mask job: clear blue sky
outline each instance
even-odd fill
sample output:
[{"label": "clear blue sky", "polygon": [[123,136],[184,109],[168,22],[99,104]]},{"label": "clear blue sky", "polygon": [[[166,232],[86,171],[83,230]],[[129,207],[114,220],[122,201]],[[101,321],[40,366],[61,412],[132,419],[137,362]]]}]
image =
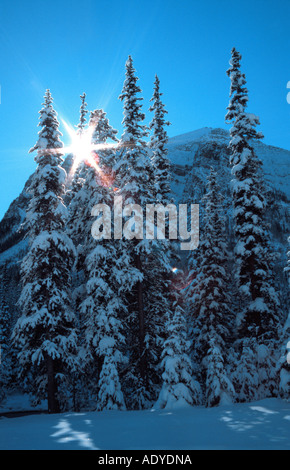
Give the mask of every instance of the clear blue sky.
[{"label": "clear blue sky", "polygon": [[[227,128],[224,119],[229,98],[229,78],[225,75],[233,45],[243,54],[242,68],[246,75],[249,92],[249,111],[259,115],[266,143],[290,149],[290,104],[286,102],[287,84],[290,79],[290,0],[243,0],[235,2],[231,0],[81,0],[26,0],[1,0],[0,9],[1,104],[0,111],[0,218],[10,203],[21,191],[26,180],[36,167],[32,156],[27,153],[37,138],[38,111],[46,88],[50,88],[58,114],[75,125],[78,121],[80,101],[79,95],[86,91],[89,110],[102,107],[106,111],[112,125],[121,132],[122,104],[118,99],[124,79],[124,67],[128,54],[132,55],[144,98],[144,110],[149,120],[148,108],[155,74],[159,75],[166,105],[172,125],[168,135],[173,136],[207,126]],[[63,128],[63,142],[68,143],[68,137]]]}]

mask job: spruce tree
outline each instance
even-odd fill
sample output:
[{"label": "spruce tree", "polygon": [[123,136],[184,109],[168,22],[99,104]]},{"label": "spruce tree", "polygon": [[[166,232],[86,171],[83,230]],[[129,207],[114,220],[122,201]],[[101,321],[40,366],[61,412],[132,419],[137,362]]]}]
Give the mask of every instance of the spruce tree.
[{"label": "spruce tree", "polygon": [[[111,209],[113,205],[113,194],[114,172],[113,166],[115,162],[115,149],[105,147],[108,140],[118,141],[116,137],[117,131],[110,124],[105,112],[102,110],[96,110],[91,113],[89,124],[89,132],[91,136],[92,151],[91,155],[96,164],[89,164],[87,168],[85,178],[75,195],[69,210],[70,218],[68,226],[69,233],[75,243],[78,247],[78,252],[80,259],[80,263],[82,266],[84,258],[89,251],[91,244],[92,209],[96,204],[101,203],[107,204]],[[92,150],[99,145],[104,147],[96,150]]]},{"label": "spruce tree", "polygon": [[103,144],[110,140],[116,142],[118,141],[117,136],[118,131],[111,126],[104,110],[102,109],[97,109],[92,111],[90,115],[89,125],[92,129],[92,143],[99,144]]},{"label": "spruce tree", "polygon": [[188,352],[190,346],[187,335],[187,327],[184,315],[184,312],[176,297],[173,303],[174,308],[172,317],[168,319],[166,326],[168,338],[164,341],[161,359],[162,380],[163,384],[158,399],[155,405],[155,409],[176,409],[200,404],[201,395],[199,383],[193,377],[193,372],[191,360]]},{"label": "spruce tree", "polygon": [[[239,289],[240,303],[240,313],[238,321],[241,354],[243,354],[243,341],[247,342],[246,348],[254,347],[253,355],[256,359],[256,366],[252,366],[252,373],[256,369],[255,375],[259,375],[259,385],[256,397],[271,396],[276,387],[275,380],[272,376],[273,369],[272,348],[277,335],[277,328],[279,324],[279,313],[278,297],[275,290],[269,252],[269,236],[265,224],[265,217],[266,201],[261,162],[254,151],[253,142],[264,137],[255,129],[259,123],[258,117],[246,111],[248,100],[248,93],[245,76],[240,70],[241,55],[234,48],[227,73],[231,80],[230,97],[226,121],[233,123],[230,132],[231,138],[229,146],[231,155],[230,160],[233,175],[232,188],[236,244],[235,251],[237,271],[237,284]],[[245,374],[251,375],[246,364],[241,373],[238,387],[242,385]],[[252,391],[249,396],[253,397],[257,379],[252,375]],[[265,348],[268,347],[268,353]]]},{"label": "spruce tree", "polygon": [[231,302],[228,292],[229,267],[228,250],[226,241],[223,199],[217,179],[217,173],[211,168],[208,179],[207,192],[202,202],[205,207],[205,215],[203,221],[203,231],[198,250],[199,261],[194,288],[194,298],[191,308],[190,317],[194,323],[194,331],[193,342],[194,354],[198,363],[199,375],[205,397],[206,406],[215,406],[226,401],[231,402],[235,401],[235,392],[229,377],[228,362],[229,343],[233,329],[233,313],[230,306]]},{"label": "spruce tree", "polygon": [[[146,334],[145,340],[148,364],[149,393],[155,403],[162,383],[158,374],[160,357],[163,348],[163,344],[167,337],[166,325],[172,316],[173,309],[172,290],[172,265],[175,255],[172,240],[169,240],[168,227],[168,217],[165,213],[165,240],[158,239],[157,244],[152,245],[151,253],[147,255],[144,265],[145,276],[144,280],[145,292]],[[170,180],[171,182],[171,166],[168,157],[167,143],[168,139],[166,128],[170,123],[164,119],[167,112],[161,99],[160,84],[159,79],[156,75],[154,85],[154,92],[151,100],[152,104],[149,109],[153,114],[149,128],[151,132],[151,137],[148,145],[151,151],[151,159],[153,168],[152,191],[154,205],[162,204],[164,206],[172,202]]]},{"label": "spruce tree", "polygon": [[[91,112],[89,124],[90,131],[92,138],[92,147],[95,148],[95,157],[97,162],[101,169],[101,185],[110,189],[111,193],[114,186],[115,178],[114,167],[116,163],[116,148],[119,141],[117,137],[118,131],[111,126],[107,117],[103,109],[97,109]],[[114,146],[111,145],[113,142]]]},{"label": "spruce tree", "polygon": [[[85,110],[81,106],[79,128],[81,133],[88,132],[91,137],[92,151],[92,155],[97,163],[101,168],[101,174],[95,177],[95,169],[89,164],[83,162],[79,162],[79,166],[76,168],[71,197],[71,202],[69,206],[69,211],[68,232],[73,241],[76,246],[83,246],[85,238],[88,232],[88,221],[91,221],[91,210],[93,206],[90,200],[90,186],[96,183],[104,198],[107,192],[106,186],[111,186],[114,181],[114,175],[113,168],[115,161],[115,151],[111,148],[106,149],[106,144],[108,140],[117,142],[118,140],[116,136],[117,132],[110,124],[105,112],[102,110],[96,110],[91,112],[88,126],[85,130],[85,120],[84,116]],[[103,143],[104,147],[94,151],[94,146],[102,145]],[[85,227],[87,231],[85,234]]]},{"label": "spruce tree", "polygon": [[[69,220],[67,226],[67,230],[77,249],[77,256],[74,268],[74,307],[77,315],[80,331],[80,349],[79,353],[83,371],[76,380],[76,387],[87,391],[77,400],[84,405],[88,405],[88,401],[93,393],[95,403],[96,391],[98,386],[100,359],[95,353],[91,355],[90,347],[86,339],[88,327],[87,323],[89,314],[83,306],[88,295],[87,290],[87,282],[92,278],[92,272],[87,269],[86,259],[97,245],[91,234],[91,230],[93,222],[92,209],[97,203],[104,203],[112,207],[112,191],[108,189],[113,183],[114,150],[106,147],[107,140],[117,141],[116,135],[117,131],[111,127],[105,113],[102,109],[91,112],[87,128],[85,128],[81,108],[80,119],[80,124],[83,123],[82,132],[91,137],[91,157],[86,166],[86,172],[78,179],[80,183],[69,206]],[[83,163],[79,161],[80,165],[76,169],[77,174]],[[100,272],[104,272],[103,267],[100,265]],[[102,265],[103,261],[100,257],[99,261]],[[92,303],[91,312],[94,308]],[[94,272],[98,269],[96,265]],[[97,306],[94,311],[97,312]],[[81,394],[77,392],[78,397]]]},{"label": "spruce tree", "polygon": [[70,387],[69,380],[70,374],[76,367],[75,355],[77,344],[77,337],[75,329],[75,318],[71,307],[70,274],[74,259],[75,251],[72,242],[64,232],[66,217],[66,208],[63,203],[66,175],[62,166],[62,145],[57,115],[52,105],[53,101],[50,91],[46,90],[43,106],[40,112],[40,130],[38,140],[30,152],[37,151],[35,159],[37,166],[30,186],[31,200],[27,210],[26,221],[30,245],[29,250],[22,263],[21,269],[23,288],[19,301],[23,312],[14,329],[13,337],[19,352],[18,356],[23,377],[31,377],[30,387],[37,400],[47,398],[49,413],[57,412],[63,407],[66,391]]},{"label": "spruce tree", "polygon": [[[122,241],[110,239],[95,240],[92,235],[92,208],[98,204],[105,204],[109,209],[113,209],[113,190],[111,184],[112,171],[111,166],[114,161],[114,150],[100,147],[95,157],[99,167],[92,166],[88,169],[86,180],[82,189],[87,198],[87,203],[82,221],[83,237],[83,243],[82,256],[84,260],[86,285],[86,294],[81,306],[81,312],[85,320],[84,331],[85,336],[84,359],[86,368],[89,372],[90,382],[89,387],[99,410],[124,409],[125,405],[119,374],[122,365],[126,363],[126,358],[124,354],[124,346],[125,340],[122,322],[128,313],[126,296],[131,284],[132,271],[126,271],[127,261],[127,254],[122,245]],[[91,115],[90,126],[93,126],[92,139],[92,145],[106,144],[107,140],[116,140],[117,131],[110,126],[103,110],[96,110]],[[111,235],[115,232],[112,220]]]},{"label": "spruce tree", "polygon": [[[148,134],[143,122],[146,117],[142,111],[142,102],[141,92],[131,56],[129,56],[126,65],[126,75],[120,99],[123,103],[123,110],[124,118],[122,122],[124,130],[120,141],[117,161],[115,166],[116,176],[116,184],[120,191],[116,193],[122,195],[125,213],[127,204],[138,204],[144,210],[147,204],[153,201],[152,186],[153,171],[145,138]],[[131,368],[127,377],[127,383],[131,390],[130,394],[133,399],[129,406],[135,408],[143,408],[149,405],[149,397],[147,391],[148,385],[146,347],[145,341],[146,333],[146,324],[144,306],[144,259],[151,249],[148,240],[138,239],[136,234],[132,231],[132,240],[125,240],[129,257],[129,264],[136,269],[135,285],[132,289],[130,302],[131,310],[128,320],[128,332],[134,342],[129,353]],[[130,218],[123,219],[127,222]]]},{"label": "spruce tree", "polygon": [[[156,400],[160,385],[160,380],[157,370],[162,344],[166,336],[165,331],[165,324],[171,312],[168,295],[170,280],[169,274],[171,270],[167,240],[144,239],[146,220],[140,221],[140,235],[132,230],[130,240],[124,240],[126,245],[131,264],[138,274],[135,279],[135,283],[130,293],[130,313],[128,320],[129,367],[124,377],[127,388],[128,404],[129,408],[148,408]],[[149,147],[145,139],[149,133],[143,123],[145,116],[142,110],[142,98],[132,59],[130,55],[126,64],[126,77],[120,98],[123,102],[124,107],[123,132],[119,146],[115,168],[116,172],[116,184],[123,199],[124,207],[124,224],[130,223],[130,219],[126,214],[126,207],[130,204],[138,204],[145,211],[147,204],[165,203],[169,198],[169,186],[161,183],[170,180],[169,164],[167,159],[165,122],[163,118],[165,111],[160,99],[160,90],[155,92],[151,109],[154,113],[151,125],[153,133]]]},{"label": "spruce tree", "polygon": [[171,178],[170,167],[170,162],[167,156],[168,152],[166,145],[168,141],[168,137],[166,127],[170,125],[170,122],[165,120],[165,115],[168,113],[161,99],[163,94],[160,91],[160,80],[156,74],[154,85],[154,92],[151,100],[152,104],[149,110],[155,114],[148,128],[152,131],[149,146],[152,150],[152,159],[154,170],[156,201],[158,201],[165,205],[171,201],[171,189],[170,182]]},{"label": "spruce tree", "polygon": [[84,92],[80,97],[81,101],[80,114],[80,118],[79,122],[77,126],[77,131],[78,135],[82,135],[83,134],[85,130],[86,124],[87,118],[86,120],[86,115],[88,112],[87,110],[86,95]]},{"label": "spruce tree", "polygon": [[125,403],[119,375],[120,367],[127,362],[124,353],[125,339],[123,329],[122,320],[127,313],[127,307],[124,292],[130,284],[130,276],[125,276],[122,267],[122,258],[112,243],[106,243],[102,240],[96,242],[96,246],[86,258],[86,266],[88,274],[88,280],[86,286],[87,297],[81,306],[86,319],[85,329],[86,349],[86,360],[94,372],[91,387],[97,403],[97,410],[125,409]]},{"label": "spruce tree", "polygon": [[[67,183],[66,204],[71,205],[70,210],[71,213],[70,220],[77,219],[77,214],[80,201],[76,201],[75,198],[82,186],[86,175],[86,166],[84,161],[80,161],[71,178]],[[86,123],[87,121],[86,116],[88,112],[87,110],[86,95],[84,92],[80,97],[81,101],[79,121],[77,125],[77,134],[81,140],[86,131]],[[72,162],[72,168],[76,163],[76,155],[73,155]],[[70,203],[74,200],[73,204]]]}]

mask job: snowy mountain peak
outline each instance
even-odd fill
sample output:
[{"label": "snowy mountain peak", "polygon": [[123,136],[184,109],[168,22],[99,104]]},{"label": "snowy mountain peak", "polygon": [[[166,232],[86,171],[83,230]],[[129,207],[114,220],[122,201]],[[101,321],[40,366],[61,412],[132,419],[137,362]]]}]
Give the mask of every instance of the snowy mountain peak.
[{"label": "snowy mountain peak", "polygon": [[[225,156],[228,152],[228,146],[230,138],[229,131],[221,128],[215,128],[205,127],[198,130],[177,136],[169,139],[168,144],[169,158],[173,165],[179,167],[191,167],[203,165],[208,166],[210,156],[218,157],[218,154]],[[290,199],[290,187],[289,183],[290,175],[290,151],[276,147],[268,145],[262,142],[255,142],[254,147],[257,154],[263,163],[264,172],[266,180],[272,188],[280,191],[286,195],[287,199]]]},{"label": "snowy mountain peak", "polygon": [[212,133],[213,128],[207,127],[205,127],[200,129],[186,133],[173,137],[169,139],[169,146],[184,145],[184,144],[193,142],[198,141]]}]

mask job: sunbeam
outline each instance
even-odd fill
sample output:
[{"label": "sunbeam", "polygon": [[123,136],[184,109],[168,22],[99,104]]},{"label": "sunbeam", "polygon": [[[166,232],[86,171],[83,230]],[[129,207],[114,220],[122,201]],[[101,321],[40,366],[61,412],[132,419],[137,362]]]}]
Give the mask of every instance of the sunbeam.
[{"label": "sunbeam", "polygon": [[112,183],[111,179],[104,172],[99,165],[99,157],[96,151],[106,150],[114,148],[119,144],[115,143],[102,143],[94,144],[92,138],[94,130],[94,126],[90,126],[82,132],[77,131],[71,125],[61,118],[62,123],[71,140],[71,144],[63,149],[64,153],[70,153],[74,155],[73,164],[67,179],[71,180],[80,164],[83,162],[88,166],[93,167],[98,174],[104,186],[110,186]]}]

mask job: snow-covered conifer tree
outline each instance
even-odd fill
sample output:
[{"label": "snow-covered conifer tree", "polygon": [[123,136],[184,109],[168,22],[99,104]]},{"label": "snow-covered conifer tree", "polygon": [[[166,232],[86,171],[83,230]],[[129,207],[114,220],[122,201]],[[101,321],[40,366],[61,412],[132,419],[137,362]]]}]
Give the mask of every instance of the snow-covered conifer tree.
[{"label": "snow-covered conifer tree", "polygon": [[111,126],[104,110],[102,109],[97,109],[91,112],[90,117],[89,126],[93,128],[92,135],[92,142],[96,144],[100,144],[105,143],[109,140],[116,142],[118,141],[117,136],[118,131]]},{"label": "snow-covered conifer tree", "polygon": [[[113,182],[113,170],[115,155],[114,149],[110,148],[108,149],[104,148],[93,153],[96,162],[102,169],[102,182],[99,177],[96,179],[94,170],[91,165],[81,161],[75,171],[75,175],[73,179],[72,188],[71,202],[69,206],[69,213],[68,232],[76,246],[83,245],[85,236],[84,227],[88,228],[87,222],[91,220],[91,210],[93,206],[90,201],[90,185],[97,186],[102,193],[104,198],[107,192],[106,186],[110,186]],[[82,103],[80,112],[79,133],[83,135],[85,131],[91,136],[92,150],[94,145],[101,144],[106,144],[108,140],[117,142],[118,140],[116,136],[117,132],[110,124],[105,112],[102,110],[96,110],[91,112],[87,130],[84,128],[86,120],[84,116],[87,112],[85,108],[86,103]]]},{"label": "snow-covered conifer tree", "polygon": [[[280,360],[280,377],[279,390],[280,394],[283,398],[290,399],[290,311],[288,317],[285,324],[283,333],[283,337],[284,349],[282,358]],[[288,237],[289,250],[287,253],[287,265],[284,270],[287,277],[289,289],[290,289],[290,237]]]},{"label": "snow-covered conifer tree", "polygon": [[[72,176],[72,180],[67,182],[68,188],[67,186],[66,201],[67,205],[70,205],[70,220],[77,219],[77,213],[79,205],[81,201],[74,200],[79,191],[83,185],[86,174],[86,166],[84,161],[80,161]],[[87,107],[86,99],[86,95],[84,92],[80,97],[81,101],[79,121],[77,125],[77,135],[79,136],[80,140],[86,131],[86,123],[87,121],[86,116],[88,112]],[[75,159],[80,156],[73,155],[72,162],[72,167],[75,163]],[[70,234],[72,237],[73,233]],[[73,200],[75,201],[72,203]],[[76,220],[73,221],[76,222]]]},{"label": "snow-covered conifer tree", "polygon": [[84,92],[80,97],[81,101],[80,114],[80,118],[79,122],[77,126],[78,131],[76,132],[80,135],[84,133],[85,128],[87,119],[86,120],[86,115],[88,112],[87,110],[86,95]]},{"label": "snow-covered conifer tree", "polygon": [[[91,112],[89,124],[90,132],[92,136],[92,143],[93,147],[96,146],[95,156],[96,160],[102,171],[102,187],[108,188],[110,193],[112,193],[112,189],[114,185],[115,179],[114,167],[116,162],[116,154],[115,147],[110,145],[113,143],[117,146],[118,141],[117,135],[118,131],[111,126],[104,110],[100,109],[97,109]],[[110,201],[112,204],[112,198],[110,195]],[[108,144],[108,148],[106,148],[106,144]]]},{"label": "snow-covered conifer tree", "polygon": [[127,362],[124,353],[124,346],[125,340],[122,321],[127,312],[127,306],[124,294],[130,284],[130,274],[126,276],[122,264],[125,254],[118,253],[117,247],[107,241],[100,240],[95,242],[96,246],[86,258],[86,267],[88,275],[88,280],[86,286],[87,296],[82,305],[82,310],[85,315],[86,323],[85,337],[86,343],[86,361],[92,368],[90,375],[92,379],[90,386],[93,394],[97,400],[97,410],[125,409],[125,403],[119,376],[120,367]]},{"label": "snow-covered conifer tree", "polygon": [[[245,111],[248,101],[245,75],[240,70],[241,54],[234,48],[227,73],[231,80],[230,101],[225,121],[233,123],[230,132],[231,138],[229,146],[231,154],[230,161],[233,176],[232,187],[236,243],[235,251],[237,271],[237,280],[240,298],[239,333],[241,341],[240,348],[241,354],[243,349],[242,341],[247,338],[247,347],[250,347],[248,338],[256,340],[249,342],[257,348],[253,355],[256,359],[257,367],[256,374],[259,374],[259,389],[256,397],[271,396],[275,388],[275,380],[272,376],[273,370],[273,359],[272,342],[277,335],[277,328],[279,324],[279,313],[278,297],[274,287],[269,251],[269,236],[265,224],[265,214],[266,202],[261,162],[256,155],[252,142],[263,137],[256,129],[259,122],[259,117]],[[244,379],[245,370],[240,376],[240,386]],[[253,388],[257,378],[253,377]],[[254,396],[253,390],[248,396]],[[267,353],[265,346],[269,348]]]},{"label": "snow-covered conifer tree", "polygon": [[170,162],[167,157],[168,151],[166,145],[168,141],[166,126],[170,125],[169,121],[165,121],[165,115],[168,113],[161,99],[162,94],[160,91],[160,80],[156,75],[154,85],[154,92],[151,100],[152,104],[149,110],[155,114],[148,128],[151,129],[152,133],[149,145],[153,152],[152,157],[153,165],[154,169],[156,200],[165,205],[170,201],[171,188],[170,185]]},{"label": "snow-covered conifer tree", "polygon": [[155,408],[159,409],[177,409],[187,406],[191,406],[200,404],[201,394],[199,383],[193,377],[192,363],[188,353],[190,346],[187,336],[187,327],[182,307],[175,297],[174,304],[174,309],[172,317],[168,319],[166,326],[167,332],[167,338],[164,342],[161,358],[162,377],[163,383]]},{"label": "snow-covered conifer tree", "polygon": [[145,116],[142,110],[142,105],[140,102],[144,99],[139,96],[141,89],[137,84],[138,78],[135,73],[131,56],[129,56],[126,65],[126,77],[121,94],[119,98],[123,103],[123,111],[124,117],[122,122],[124,130],[121,139],[120,144],[122,149],[119,160],[116,165],[118,172],[119,180],[122,185],[122,192],[124,204],[132,203],[133,204],[137,203],[144,207],[146,203],[151,202],[152,198],[150,183],[150,176],[152,176],[152,166],[147,149],[147,145],[144,139],[148,134],[146,127],[143,123]]},{"label": "snow-covered conifer tree", "polygon": [[[284,352],[284,353],[281,359],[280,375],[279,392],[282,397],[285,398],[289,400],[290,394],[290,339],[289,339],[285,345]],[[286,324],[285,329],[288,334],[288,338],[290,338],[289,330],[290,330],[290,321],[289,316]]]},{"label": "snow-covered conifer tree", "polygon": [[[79,230],[79,224],[78,219],[80,207],[81,207],[87,202],[82,200],[83,194],[81,190],[85,180],[87,167],[83,160],[78,162],[78,164],[71,178],[71,181],[67,181],[67,188],[66,201],[69,209],[68,232],[74,243],[78,246],[79,240],[78,236]],[[86,95],[84,92],[80,97],[81,101],[79,121],[77,125],[77,134],[80,140],[86,131],[86,126],[87,118],[86,120],[87,110]],[[81,157],[78,155],[73,155],[72,164],[73,168],[76,164],[76,158]]]},{"label": "snow-covered conifer tree", "polygon": [[[140,238],[132,231],[132,240],[124,240],[131,263],[137,270],[139,277],[130,293],[130,313],[128,320],[129,367],[125,379],[128,389],[128,407],[133,408],[143,408],[151,406],[152,402],[156,400],[160,380],[156,369],[159,358],[161,344],[165,336],[165,321],[170,311],[170,303],[166,297],[169,287],[169,274],[171,269],[165,241],[144,239],[146,221],[143,217],[140,228],[142,233]],[[153,160],[149,157],[156,155],[156,165],[163,169],[162,179],[169,181],[169,165],[163,165],[166,158],[166,148],[167,136],[164,128],[165,122],[162,118],[166,113],[160,99],[157,104],[157,91],[153,98],[153,103],[154,116],[151,124],[153,132],[150,149],[144,139],[148,134],[147,130],[143,123],[145,116],[142,111],[140,89],[131,57],[130,55],[126,63],[126,77],[120,98],[123,102],[124,108],[124,117],[123,122],[124,130],[119,146],[115,168],[118,188],[123,201],[125,211],[128,204],[139,204],[145,213],[146,204],[166,203],[168,199],[169,187],[162,184],[157,192],[158,185]],[[124,222],[130,222],[129,218],[125,215]],[[156,200],[158,191],[160,199]]]},{"label": "snow-covered conifer tree", "polygon": [[[153,167],[149,156],[147,144],[144,139],[148,135],[147,130],[143,123],[145,116],[142,111],[142,102],[141,92],[130,55],[126,63],[126,75],[120,99],[123,103],[124,114],[123,125],[124,129],[121,139],[115,167],[116,175],[116,184],[120,191],[116,192],[122,196],[125,212],[127,204],[139,204],[145,211],[146,203],[153,203]],[[131,292],[131,313],[128,319],[130,323],[128,330],[133,342],[130,352],[131,369],[127,377],[134,399],[129,406],[135,408],[148,406],[147,381],[147,363],[145,337],[146,333],[146,323],[144,307],[144,259],[151,250],[151,241],[137,239],[132,230],[132,240],[125,240],[131,265],[135,267],[139,274],[135,279],[135,285]],[[143,221],[141,229],[143,233]]]},{"label": "snow-covered conifer tree", "polygon": [[229,378],[227,357],[229,350],[229,341],[231,336],[233,323],[233,314],[230,307],[231,303],[228,291],[229,270],[228,265],[228,250],[226,242],[223,200],[215,171],[211,169],[208,179],[207,192],[203,200],[205,207],[205,214],[203,222],[203,235],[200,240],[199,253],[199,262],[194,290],[194,301],[191,305],[193,311],[189,313],[195,325],[193,341],[194,354],[199,364],[200,378],[205,397],[206,406],[215,406],[226,401],[233,402],[235,393],[233,386]]},{"label": "snow-covered conifer tree", "polygon": [[[116,136],[117,132],[110,124],[105,112],[102,110],[96,110],[91,113],[88,133],[91,135],[92,151],[91,155],[94,159],[97,165],[89,164],[86,171],[86,176],[75,196],[69,209],[70,219],[68,226],[69,233],[77,245],[80,245],[79,250],[84,258],[91,244],[92,208],[99,203],[105,203],[111,208],[113,204],[112,186],[114,181],[113,173],[113,167],[115,160],[115,150],[111,148],[106,149],[105,143],[110,140],[117,142]],[[104,148],[93,152],[93,146],[100,144],[104,144]]]},{"label": "snow-covered conifer tree", "polygon": [[63,406],[62,395],[69,386],[69,375],[76,367],[75,355],[77,344],[74,314],[71,307],[70,282],[70,275],[75,253],[74,246],[64,231],[66,216],[66,208],[63,203],[66,174],[62,166],[62,145],[57,116],[52,104],[53,100],[50,91],[46,90],[43,106],[40,112],[40,130],[37,142],[30,152],[37,151],[35,159],[37,166],[30,187],[31,199],[27,212],[26,221],[30,244],[29,252],[23,260],[21,268],[23,287],[20,302],[22,313],[14,329],[13,338],[19,352],[18,356],[23,376],[30,374],[32,391],[37,399],[47,398],[49,412],[57,412]]},{"label": "snow-covered conifer tree", "polygon": [[[124,346],[125,340],[122,321],[128,315],[126,293],[131,287],[131,277],[135,278],[130,266],[127,271],[127,254],[122,245],[122,241],[110,239],[95,240],[91,232],[93,220],[91,215],[92,209],[96,204],[105,204],[110,210],[113,206],[113,179],[111,166],[114,161],[114,150],[105,147],[108,140],[116,141],[117,131],[111,127],[103,110],[95,110],[91,115],[89,126],[92,126],[92,145],[104,144],[104,150],[101,147],[95,155],[97,166],[90,166],[82,190],[86,195],[87,203],[83,213],[82,223],[83,237],[82,256],[84,260],[86,287],[86,294],[81,306],[81,311],[85,320],[84,325],[85,342],[84,347],[84,363],[90,379],[89,387],[93,396],[97,403],[97,410],[124,409],[125,403],[119,375],[121,366],[125,364]],[[112,239],[114,226],[110,216]]]},{"label": "snow-covered conifer tree", "polygon": [[[158,395],[162,384],[158,373],[160,356],[167,333],[166,326],[168,319],[172,317],[173,306],[172,303],[172,264],[175,257],[172,240],[169,240],[168,227],[168,219],[165,215],[165,240],[159,239],[158,243],[144,261],[144,269],[145,275],[144,279],[146,324],[147,328],[145,340],[148,363],[148,376],[150,395],[155,402]],[[172,202],[171,189],[170,183],[171,179],[171,167],[170,162],[167,156],[168,152],[167,147],[168,138],[166,128],[170,123],[164,119],[167,112],[161,99],[160,84],[159,77],[155,77],[153,96],[151,100],[152,104],[149,110],[154,114],[148,129],[151,129],[151,137],[148,145],[152,153],[151,158],[153,169],[152,191],[153,201],[156,206],[160,203],[164,206]]]}]

